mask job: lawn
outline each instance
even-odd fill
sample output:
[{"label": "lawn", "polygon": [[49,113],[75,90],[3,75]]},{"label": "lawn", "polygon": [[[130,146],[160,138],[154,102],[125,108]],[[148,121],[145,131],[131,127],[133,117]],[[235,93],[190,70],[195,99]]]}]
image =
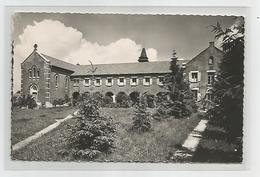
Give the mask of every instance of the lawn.
[{"label": "lawn", "polygon": [[12,145],[17,143],[34,134],[39,131],[56,122],[56,119],[62,119],[75,111],[75,109],[70,107],[56,107],[58,108],[38,109],[24,109],[14,108],[13,113],[12,111],[11,128],[11,141]]},{"label": "lawn", "polygon": [[[130,108],[108,108],[102,109],[102,113],[111,116],[117,124],[117,136],[116,147],[112,153],[102,155],[95,161],[111,161],[132,162],[136,161],[141,162],[166,162],[169,155],[174,153],[179,145],[186,139],[188,135],[198,123],[200,120],[196,114],[194,114],[188,119],[174,119],[159,121],[153,120],[152,125],[153,127],[151,131],[144,133],[139,133],[128,131],[132,123],[132,119],[134,110]],[[13,159],[26,160],[49,160],[53,161],[76,160],[70,157],[62,157],[58,152],[66,147],[66,136],[68,135],[67,124],[74,125],[75,120],[71,119],[61,125],[53,131],[36,140],[25,148],[13,154]]]},{"label": "lawn", "polygon": [[242,156],[241,151],[234,140],[230,140],[227,133],[226,132],[223,128],[218,126],[212,121],[210,121],[205,131],[197,149],[193,157],[193,162],[197,162],[218,163],[238,163],[242,162]]}]

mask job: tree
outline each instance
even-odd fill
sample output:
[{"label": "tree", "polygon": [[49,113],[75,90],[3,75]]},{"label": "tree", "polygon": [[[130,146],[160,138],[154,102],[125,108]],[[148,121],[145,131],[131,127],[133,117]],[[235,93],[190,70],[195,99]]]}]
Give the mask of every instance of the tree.
[{"label": "tree", "polygon": [[243,133],[243,99],[244,85],[243,81],[244,67],[244,23],[242,23],[235,25],[231,28],[223,29],[221,25],[218,22],[215,27],[212,24],[212,30],[215,34],[215,38],[221,40],[221,46],[223,50],[224,54],[222,62],[220,64],[220,70],[215,83],[213,92],[214,94],[214,107],[208,111],[208,115],[213,119],[220,125],[224,127],[231,139],[238,137],[242,137]]},{"label": "tree", "polygon": [[91,160],[97,157],[102,153],[107,153],[111,152],[114,147],[116,128],[111,117],[106,117],[101,115],[99,109],[99,101],[92,96],[90,97],[83,98],[79,105],[79,115],[76,119],[76,123],[74,127],[70,127],[70,134],[67,139],[68,149],[64,152],[70,154],[76,158],[80,159],[84,159]]},{"label": "tree", "polygon": [[163,99],[162,103],[160,103],[158,109],[157,114],[160,116],[173,116],[176,118],[181,118],[188,117],[196,107],[195,105],[195,101],[189,88],[188,82],[187,84],[185,80],[184,81],[183,74],[184,68],[181,67],[177,65],[177,58],[176,53],[174,50],[170,65],[171,74],[167,75],[164,82],[165,85],[168,92],[164,95],[168,95],[168,99]]},{"label": "tree", "polygon": [[146,97],[142,96],[138,104],[136,104],[136,108],[135,113],[133,119],[133,125],[131,129],[139,132],[143,132],[148,131],[152,128],[151,121],[149,114],[146,110],[145,98]]}]

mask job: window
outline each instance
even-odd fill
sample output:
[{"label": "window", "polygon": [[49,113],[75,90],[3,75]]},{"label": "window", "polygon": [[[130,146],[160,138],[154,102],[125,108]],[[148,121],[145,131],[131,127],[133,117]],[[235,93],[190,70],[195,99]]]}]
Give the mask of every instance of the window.
[{"label": "window", "polygon": [[65,79],[65,88],[68,88],[69,82],[69,78],[67,76]]},{"label": "window", "polygon": [[79,85],[79,79],[74,79],[73,82],[73,86],[78,87]]},{"label": "window", "polygon": [[59,80],[59,75],[55,75],[55,87],[58,88]]},{"label": "window", "polygon": [[32,70],[29,70],[29,78],[32,78]]},{"label": "window", "polygon": [[192,78],[196,83],[198,79],[198,73],[192,73]]},{"label": "window", "polygon": [[95,82],[95,86],[101,86],[102,84],[102,80],[100,78],[96,78]]},{"label": "window", "polygon": [[198,71],[190,71],[189,76],[189,81],[192,82],[196,82],[200,81],[200,72]]},{"label": "window", "polygon": [[193,96],[196,100],[197,102],[199,99],[199,89],[198,88],[194,88],[190,91],[192,91]]},{"label": "window", "polygon": [[113,84],[113,79],[110,77],[108,77],[106,81],[106,85],[108,86],[112,86]]},{"label": "window", "polygon": [[214,61],[214,57],[212,56],[210,56],[208,62],[209,65],[213,65]]},{"label": "window", "polygon": [[37,70],[37,78],[40,78],[40,72],[41,71]]},{"label": "window", "polygon": [[118,82],[119,87],[120,86],[124,86],[126,83],[125,82],[125,78],[123,77],[119,77]]},{"label": "window", "polygon": [[131,85],[135,86],[138,85],[138,81],[137,77],[132,77],[130,81],[130,85]]},{"label": "window", "polygon": [[91,80],[89,78],[85,78],[84,81],[84,86],[90,86],[91,84]]},{"label": "window", "polygon": [[211,101],[213,100],[213,96],[212,93],[207,93],[207,99]]},{"label": "window", "polygon": [[208,85],[212,85],[214,81],[215,73],[213,72],[208,72]]},{"label": "window", "polygon": [[33,78],[36,78],[36,68],[33,68]]},{"label": "window", "polygon": [[160,76],[159,75],[157,82],[158,85],[163,85],[164,79],[164,77]]},{"label": "window", "polygon": [[152,79],[150,77],[146,76],[143,81],[143,84],[146,85],[151,85],[152,83]]}]

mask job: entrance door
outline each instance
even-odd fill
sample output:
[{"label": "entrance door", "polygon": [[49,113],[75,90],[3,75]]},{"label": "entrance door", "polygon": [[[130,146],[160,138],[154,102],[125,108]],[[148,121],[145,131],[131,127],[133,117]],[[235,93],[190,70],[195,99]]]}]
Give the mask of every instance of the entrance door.
[{"label": "entrance door", "polygon": [[32,85],[30,88],[30,96],[31,94],[37,103],[38,100],[38,87],[36,85]]}]

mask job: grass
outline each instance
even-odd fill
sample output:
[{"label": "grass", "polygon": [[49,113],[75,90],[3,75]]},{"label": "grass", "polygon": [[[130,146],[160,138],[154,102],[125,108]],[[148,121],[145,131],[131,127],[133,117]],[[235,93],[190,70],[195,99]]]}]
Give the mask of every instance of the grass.
[{"label": "grass", "polygon": [[11,141],[12,145],[17,143],[34,134],[39,131],[56,122],[56,119],[61,119],[74,112],[75,110],[74,108],[68,107],[59,107],[59,108],[37,109],[23,109],[15,108],[12,113],[11,125]]},{"label": "grass", "polygon": [[197,149],[193,157],[193,162],[222,163],[238,163],[242,162],[242,153],[241,149],[238,148],[237,144],[238,143],[233,140],[231,141],[228,136],[228,135],[224,129],[218,126],[210,121],[205,131]]},{"label": "grass", "polygon": [[[168,156],[176,151],[176,145],[180,144],[184,141],[200,120],[195,113],[190,119],[174,119],[159,121],[152,120],[152,125],[153,127],[151,131],[144,133],[139,133],[128,131],[132,123],[132,119],[134,110],[125,108],[107,108],[102,110],[103,114],[112,116],[117,125],[117,136],[116,147],[112,153],[102,155],[94,161],[135,162],[166,162]],[[60,126],[53,131],[36,140],[25,148],[13,154],[13,159],[26,160],[55,161],[76,160],[70,157],[61,157],[58,152],[66,147],[66,136],[68,135],[68,131],[66,127],[66,124],[74,125],[75,120],[71,119]]]}]

